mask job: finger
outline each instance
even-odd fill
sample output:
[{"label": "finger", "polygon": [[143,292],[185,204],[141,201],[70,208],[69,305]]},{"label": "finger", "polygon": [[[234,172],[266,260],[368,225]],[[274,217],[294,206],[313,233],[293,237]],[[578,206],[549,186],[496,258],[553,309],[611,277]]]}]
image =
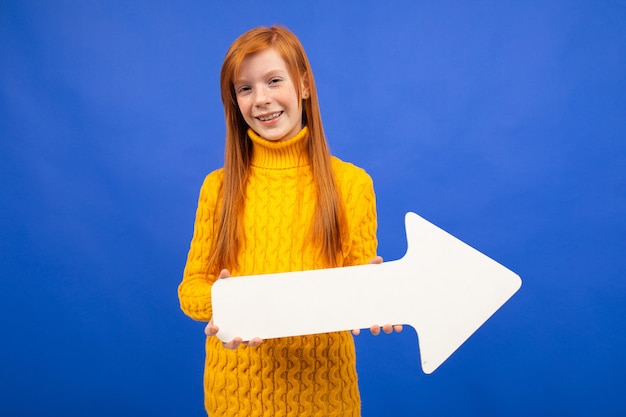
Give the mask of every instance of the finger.
[{"label": "finger", "polygon": [[402,332],[403,328],[403,326],[401,325],[394,325],[393,327],[394,331],[399,333]]},{"label": "finger", "polygon": [[353,328],[352,333],[354,336],[358,336],[360,333],[360,329],[354,329]]},{"label": "finger", "polygon": [[219,274],[218,276],[218,280],[219,279],[229,278],[230,276],[230,272],[226,269],[222,269]]},{"label": "finger", "polygon": [[219,332],[219,328],[217,326],[207,325],[205,328],[205,332],[206,336],[210,337],[214,336]]},{"label": "finger", "polygon": [[379,264],[383,263],[383,258],[381,256],[377,256],[373,258],[369,261],[369,264]]},{"label": "finger", "polygon": [[384,333],[387,334],[391,334],[393,331],[393,326],[390,324],[384,324],[382,328]]},{"label": "finger", "polygon": [[206,336],[214,336],[219,332],[219,328],[213,324],[213,319],[211,319],[205,328],[205,332]]},{"label": "finger", "polygon": [[378,336],[380,333],[380,326],[378,325],[374,325],[370,327],[370,332],[373,334],[371,335]]},{"label": "finger", "polygon": [[242,342],[242,339],[239,337],[237,337],[232,340],[223,344],[223,345],[225,348],[233,350],[237,349]]},{"label": "finger", "polygon": [[258,346],[263,343],[263,339],[259,338],[254,338],[249,341],[243,343],[247,346],[254,347]]}]

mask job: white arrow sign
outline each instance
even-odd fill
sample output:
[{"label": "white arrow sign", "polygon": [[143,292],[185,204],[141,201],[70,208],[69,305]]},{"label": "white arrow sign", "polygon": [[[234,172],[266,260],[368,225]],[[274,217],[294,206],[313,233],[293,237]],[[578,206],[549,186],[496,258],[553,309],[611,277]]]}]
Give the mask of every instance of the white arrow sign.
[{"label": "white arrow sign", "polygon": [[518,275],[444,231],[414,213],[407,213],[405,220],[408,246],[405,256],[397,261],[339,268],[249,276],[218,280],[212,288],[213,320],[220,330],[217,336],[223,341],[229,341],[236,337],[248,340],[258,337],[263,339],[367,328],[375,324],[408,324],[417,331],[423,372],[430,374],[438,367],[520,288],[521,280]]}]

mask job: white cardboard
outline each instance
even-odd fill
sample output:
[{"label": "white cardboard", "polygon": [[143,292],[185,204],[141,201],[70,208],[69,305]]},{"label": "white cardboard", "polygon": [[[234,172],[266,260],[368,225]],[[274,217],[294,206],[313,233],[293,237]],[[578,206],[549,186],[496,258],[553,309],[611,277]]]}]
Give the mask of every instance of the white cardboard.
[{"label": "white cardboard", "polygon": [[405,219],[408,247],[405,256],[401,259],[380,264],[220,279],[212,286],[213,322],[221,329],[217,335],[224,342],[237,337],[247,340],[257,337],[264,339],[356,329],[366,329],[375,324],[404,324],[412,326],[417,332],[423,372],[430,374],[435,370],[520,288],[521,280],[518,275],[417,215],[409,212]]}]

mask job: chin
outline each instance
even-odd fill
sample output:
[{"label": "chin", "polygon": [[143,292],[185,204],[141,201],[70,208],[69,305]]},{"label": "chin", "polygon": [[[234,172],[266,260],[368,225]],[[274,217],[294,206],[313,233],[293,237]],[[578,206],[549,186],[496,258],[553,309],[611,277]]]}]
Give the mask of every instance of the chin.
[{"label": "chin", "polygon": [[286,138],[285,134],[280,133],[276,134],[271,132],[263,133],[262,129],[261,132],[256,131],[261,137],[269,141],[273,141],[274,142],[282,140]]}]

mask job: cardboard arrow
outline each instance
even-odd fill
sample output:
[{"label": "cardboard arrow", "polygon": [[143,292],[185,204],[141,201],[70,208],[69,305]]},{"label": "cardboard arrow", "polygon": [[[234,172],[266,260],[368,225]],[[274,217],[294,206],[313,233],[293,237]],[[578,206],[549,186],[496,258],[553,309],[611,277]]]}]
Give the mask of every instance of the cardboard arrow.
[{"label": "cardboard arrow", "polygon": [[405,256],[398,260],[376,264],[317,270],[248,276],[217,280],[212,288],[213,320],[220,329],[217,335],[222,341],[229,341],[238,336],[247,341],[257,336],[263,339],[368,328],[374,324],[407,324],[416,329],[423,372],[431,374],[521,287],[521,280],[518,275],[414,213],[408,212],[405,219],[408,247]]}]

